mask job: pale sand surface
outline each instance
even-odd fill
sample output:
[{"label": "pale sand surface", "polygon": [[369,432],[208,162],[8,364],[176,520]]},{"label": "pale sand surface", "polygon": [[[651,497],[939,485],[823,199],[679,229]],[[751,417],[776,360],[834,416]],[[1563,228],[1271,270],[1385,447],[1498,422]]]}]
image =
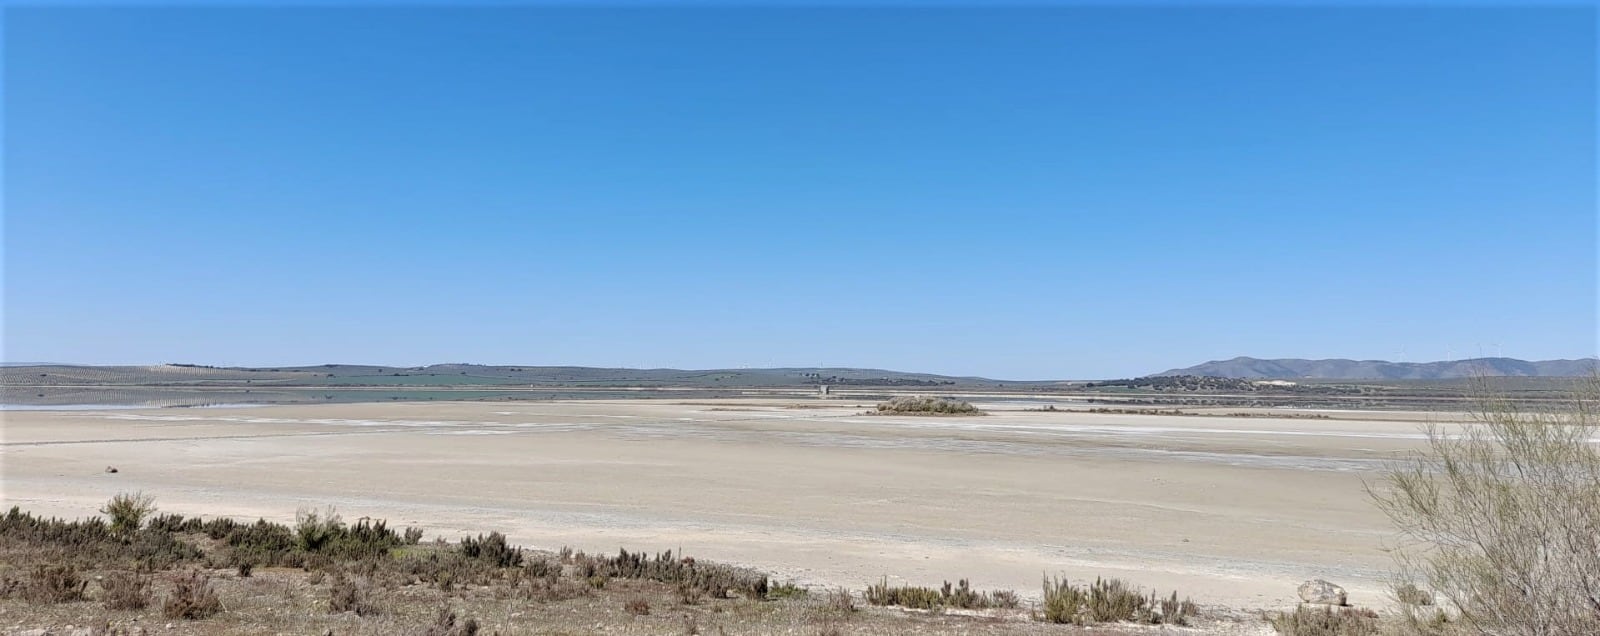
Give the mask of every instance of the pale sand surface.
[{"label": "pale sand surface", "polygon": [[1421,445],[1417,422],[1447,415],[1339,413],[1332,420],[1024,412],[1019,404],[981,404],[993,415],[955,418],[862,416],[854,401],[804,402],[826,408],[784,408],[798,400],[645,400],[497,403],[406,403],[107,411],[7,411],[0,455],[4,505],[62,517],[89,516],[115,492],[141,490],[155,495],[163,511],[291,521],[296,508],[332,505],[348,520],[369,515],[448,537],[499,529],[521,544],[543,548],[682,550],[691,555],[755,567],[808,584],[861,588],[879,579],[929,585],[964,577],[980,588],[1012,588],[1033,598],[1042,575],[1119,576],[1144,586],[1179,590],[1206,604],[1258,609],[1291,605],[1297,583],[1318,576],[1346,586],[1355,604],[1382,605],[1391,530],[1362,490],[1386,461]]}]

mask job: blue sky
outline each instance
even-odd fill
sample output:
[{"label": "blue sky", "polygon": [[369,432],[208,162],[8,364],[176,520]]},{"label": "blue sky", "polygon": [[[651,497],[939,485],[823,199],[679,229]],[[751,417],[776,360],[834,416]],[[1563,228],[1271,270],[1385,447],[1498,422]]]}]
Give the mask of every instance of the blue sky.
[{"label": "blue sky", "polygon": [[1079,8],[549,8],[7,9],[5,16],[4,359],[14,361],[243,364],[468,362],[666,367],[865,366],[1010,378],[1086,378],[1137,375],[1234,355],[1429,360],[1499,353],[1524,358],[1579,357],[1596,353],[1596,22],[1593,8]]}]

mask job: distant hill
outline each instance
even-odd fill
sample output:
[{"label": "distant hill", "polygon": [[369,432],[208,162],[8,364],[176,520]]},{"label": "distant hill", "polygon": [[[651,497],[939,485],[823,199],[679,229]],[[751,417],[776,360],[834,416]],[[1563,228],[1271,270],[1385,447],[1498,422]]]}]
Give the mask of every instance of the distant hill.
[{"label": "distant hill", "polygon": [[1401,379],[1423,380],[1473,377],[1478,375],[1529,377],[1570,377],[1587,375],[1594,372],[1597,366],[1597,359],[1530,361],[1508,358],[1486,358],[1420,363],[1402,363],[1378,360],[1323,359],[1262,359],[1240,357],[1229,360],[1208,362],[1192,367],[1170,370],[1154,375],[1161,376],[1201,376],[1254,379]]},{"label": "distant hill", "polygon": [[138,366],[45,365],[9,365],[0,368],[0,384],[10,387],[39,386],[129,386],[206,387],[229,386],[278,387],[447,386],[676,387],[734,388],[830,385],[889,387],[972,387],[1025,386],[1033,383],[855,368],[783,368],[694,370],[452,364],[440,364],[418,367],[397,367],[337,364],[288,367],[219,367],[185,364]]}]

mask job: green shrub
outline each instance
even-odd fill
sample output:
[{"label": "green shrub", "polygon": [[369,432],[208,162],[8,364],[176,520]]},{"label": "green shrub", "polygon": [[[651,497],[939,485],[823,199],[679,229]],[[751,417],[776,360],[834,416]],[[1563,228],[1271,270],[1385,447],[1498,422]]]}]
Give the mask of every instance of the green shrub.
[{"label": "green shrub", "polygon": [[265,521],[261,519],[253,524],[247,525],[234,525],[221,540],[230,547],[234,564],[253,563],[287,565],[287,555],[297,547],[296,535],[286,526]]},{"label": "green shrub", "polygon": [[658,554],[653,558],[642,552],[631,553],[621,549],[616,557],[595,556],[578,553],[571,556],[580,577],[623,578],[644,579],[670,583],[686,582],[713,598],[728,598],[729,591],[736,591],[745,598],[755,600],[766,599],[769,591],[769,578],[765,575],[751,570],[719,564],[698,562],[691,558],[678,558],[670,551]]},{"label": "green shrub", "polygon": [[140,529],[145,518],[156,511],[154,497],[140,493],[118,493],[99,511],[110,518],[112,532],[128,536]]},{"label": "green shrub", "polygon": [[1015,608],[1021,603],[1013,591],[977,592],[971,588],[968,580],[962,579],[954,585],[947,581],[938,589],[910,586],[890,586],[885,579],[880,583],[869,586],[863,596],[870,605],[889,606],[898,606],[916,609],[936,610],[948,607],[962,609],[984,609],[1000,607]]},{"label": "green shrub", "polygon": [[338,536],[343,530],[342,519],[331,507],[320,513],[313,509],[302,509],[297,512],[295,531],[296,545],[302,551],[314,553],[320,551]]},{"label": "green shrub", "polygon": [[198,517],[187,518],[179,514],[160,514],[152,517],[146,527],[152,530],[169,533],[203,532],[203,520]]},{"label": "green shrub", "polygon": [[214,540],[222,540],[241,525],[232,518],[220,517],[207,520],[201,525],[201,531],[205,533],[208,537]]},{"label": "green shrub", "polygon": [[1065,580],[1046,578],[1043,583],[1042,613],[1035,616],[1045,622],[1084,625],[1111,622],[1135,622],[1151,624],[1168,623],[1179,626],[1186,625],[1198,612],[1198,607],[1187,599],[1180,600],[1176,592],[1164,599],[1153,592],[1148,596],[1120,579],[1097,579],[1086,588],[1075,586]]},{"label": "green shrub", "polygon": [[1088,608],[1090,620],[1094,622],[1118,622],[1135,621],[1148,622],[1151,614],[1149,599],[1120,579],[1098,579],[1089,587]]},{"label": "green shrub", "polygon": [[462,539],[458,548],[465,557],[478,560],[495,567],[516,567],[521,565],[523,558],[521,549],[509,545],[504,535],[498,532],[492,532],[486,536],[480,534],[477,538],[469,537]]},{"label": "green shrub", "polygon": [[1043,593],[1041,607],[1043,620],[1052,623],[1082,625],[1087,624],[1086,608],[1088,603],[1088,593],[1084,590],[1072,585],[1067,580],[1046,578],[1043,582]]},{"label": "green shrub", "polygon": [[805,597],[808,593],[807,588],[796,585],[793,581],[770,585],[767,593],[766,598],[774,600],[781,599]]}]

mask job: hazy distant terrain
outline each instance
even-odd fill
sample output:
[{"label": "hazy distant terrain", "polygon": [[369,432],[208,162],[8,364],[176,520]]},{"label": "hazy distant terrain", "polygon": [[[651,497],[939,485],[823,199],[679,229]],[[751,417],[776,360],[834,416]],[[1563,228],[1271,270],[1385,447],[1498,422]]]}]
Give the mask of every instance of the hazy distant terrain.
[{"label": "hazy distant terrain", "polygon": [[672,386],[707,387],[779,387],[814,386],[819,384],[878,386],[995,386],[1003,382],[989,379],[854,368],[792,368],[696,370],[607,368],[564,366],[492,366],[469,364],[441,364],[418,367],[398,367],[334,364],[298,367],[218,367],[178,364],[139,366],[16,365],[0,368],[0,378],[6,386],[117,385],[156,386],[252,385],[286,387],[517,385],[647,387]]},{"label": "hazy distant terrain", "polygon": [[1417,380],[1465,378],[1480,375],[1522,377],[1570,377],[1587,375],[1596,369],[1596,359],[1530,361],[1508,358],[1482,358],[1422,363],[1404,363],[1374,360],[1324,359],[1318,360],[1296,359],[1263,359],[1239,357],[1230,360],[1209,362],[1186,368],[1169,370],[1155,375],[1164,376],[1202,376],[1255,379],[1372,379]]}]

